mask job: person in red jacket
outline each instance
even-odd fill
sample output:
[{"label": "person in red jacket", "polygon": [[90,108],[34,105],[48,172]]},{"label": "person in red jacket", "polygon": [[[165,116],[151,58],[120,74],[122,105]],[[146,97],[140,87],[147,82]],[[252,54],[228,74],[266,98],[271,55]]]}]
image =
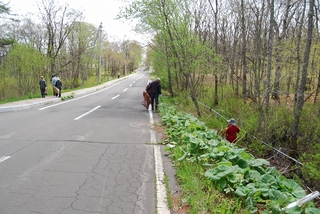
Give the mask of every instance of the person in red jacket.
[{"label": "person in red jacket", "polygon": [[231,143],[235,143],[237,138],[237,133],[241,132],[240,131],[240,130],[236,125],[235,121],[232,117],[231,119],[226,121],[229,123],[228,126],[225,131],[225,136],[227,140]]}]

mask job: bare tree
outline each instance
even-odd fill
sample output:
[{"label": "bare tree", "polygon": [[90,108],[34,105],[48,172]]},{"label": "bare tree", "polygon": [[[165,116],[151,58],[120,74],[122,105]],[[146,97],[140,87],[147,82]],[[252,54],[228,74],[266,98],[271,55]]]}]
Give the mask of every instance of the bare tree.
[{"label": "bare tree", "polygon": [[[280,99],[279,92],[280,94],[280,89],[281,71],[282,67],[281,66],[281,57],[282,47],[283,40],[286,35],[288,26],[292,17],[294,13],[293,11],[290,15],[291,8],[295,5],[293,4],[291,0],[286,0],[285,12],[283,16],[281,20],[280,18],[280,24],[278,25],[275,23],[273,24],[276,32],[276,43],[275,58],[276,64],[275,73],[274,88],[272,94],[272,98],[278,100]],[[280,28],[282,25],[282,30],[280,33]],[[274,22],[276,22],[275,19]]]},{"label": "bare tree", "polygon": [[[215,7],[213,7],[211,0],[208,0],[209,3],[211,8],[214,15],[214,42],[213,40],[214,47],[217,53],[218,49],[218,17],[219,9],[218,0],[215,0]],[[217,72],[214,72],[214,95],[213,99],[214,101],[214,105],[217,105],[218,103],[218,77]]]},{"label": "bare tree", "polygon": [[241,29],[242,45],[242,49],[241,53],[242,57],[242,95],[245,103],[247,99],[247,61],[246,57],[247,49],[247,38],[246,40],[247,33],[245,17],[245,4],[244,0],[241,0],[241,4],[240,7],[241,7],[240,11],[241,15],[240,14],[241,20]]},{"label": "bare tree", "polygon": [[303,65],[302,69],[301,80],[298,93],[297,94],[297,103],[296,107],[294,111],[294,120],[292,128],[291,150],[291,156],[294,157],[298,157],[298,135],[299,125],[302,109],[303,111],[304,101],[304,95],[307,77],[308,71],[308,65],[311,46],[312,40],[313,25],[314,9],[315,0],[310,0],[309,4],[308,21],[307,35],[304,56]]},{"label": "bare tree", "polygon": [[74,24],[82,18],[82,13],[71,9],[70,10],[67,4],[63,6],[57,5],[54,0],[42,0],[40,5],[38,6],[40,13],[40,17],[44,24],[47,31],[46,33],[47,39],[46,44],[47,42],[47,48],[46,53],[47,57],[51,59],[51,73],[55,73],[59,72],[56,66],[57,66],[56,62],[58,55],[68,36],[74,28]]},{"label": "bare tree", "polygon": [[272,56],[274,31],[274,0],[271,0],[270,5],[269,3],[270,11],[270,24],[269,29],[268,48],[268,61],[267,76],[266,95],[266,100],[265,111],[267,115],[268,113],[269,105],[269,101],[271,86],[271,79],[272,61]]}]

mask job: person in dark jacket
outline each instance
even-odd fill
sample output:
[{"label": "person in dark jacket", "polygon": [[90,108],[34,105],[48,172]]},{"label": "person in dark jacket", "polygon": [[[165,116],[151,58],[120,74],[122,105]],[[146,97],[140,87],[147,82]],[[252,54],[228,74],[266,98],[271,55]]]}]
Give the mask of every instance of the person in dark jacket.
[{"label": "person in dark jacket", "polygon": [[44,99],[46,94],[46,90],[47,84],[46,86],[46,81],[45,81],[43,76],[41,76],[39,82],[41,95]]},{"label": "person in dark jacket", "polygon": [[151,103],[152,109],[153,111],[155,106],[155,110],[157,110],[159,102],[159,95],[161,95],[161,89],[160,78],[157,78],[156,80],[152,82],[147,86],[146,91],[149,91],[150,89],[151,95],[150,93],[151,97]]},{"label": "person in dark jacket", "polygon": [[59,94],[55,95],[58,97],[61,97],[62,85],[62,83],[59,77],[57,75],[56,77],[56,81],[55,85],[59,90]]}]

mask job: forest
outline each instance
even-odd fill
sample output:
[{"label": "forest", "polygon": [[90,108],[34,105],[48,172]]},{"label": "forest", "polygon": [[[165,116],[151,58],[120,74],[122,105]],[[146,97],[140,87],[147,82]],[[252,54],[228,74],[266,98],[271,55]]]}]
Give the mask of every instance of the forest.
[{"label": "forest", "polygon": [[[8,6],[0,2],[1,14],[0,53],[0,101],[15,97],[30,96],[38,91],[37,83],[40,75],[44,75],[48,79],[54,74],[59,74],[68,89],[84,86],[90,77],[102,82],[115,77],[119,71],[123,76],[140,66],[145,52],[144,65],[151,67],[155,75],[161,78],[164,95],[172,98],[173,102],[182,109],[191,111],[213,128],[222,131],[226,125],[225,119],[234,118],[242,131],[237,145],[247,148],[258,157],[265,158],[278,168],[280,172],[288,177],[298,179],[310,192],[320,188],[320,159],[319,150],[320,125],[319,118],[320,114],[319,95],[320,89],[319,16],[319,0],[146,0],[132,0],[118,12],[118,19],[135,20],[135,31],[152,37],[145,51],[137,41],[124,40],[111,43],[101,29],[82,21],[81,13],[70,8],[55,4],[53,0],[43,0],[36,15],[38,22],[31,18],[16,21]],[[98,78],[101,73],[102,79]]]},{"label": "forest", "polygon": [[246,148],[258,157],[265,158],[278,168],[283,175],[299,180],[306,190],[314,191],[320,188],[319,165],[320,167],[319,142],[320,124],[318,119],[320,114],[319,99],[320,74],[319,65],[319,1],[311,0],[200,0],[136,0],[119,12],[119,18],[137,21],[136,30],[152,35],[146,61],[151,64],[157,76],[161,77],[161,83],[174,104],[184,111],[188,110],[216,130],[223,131],[226,125],[226,119],[234,117],[242,131],[237,145]]},{"label": "forest", "polygon": [[[108,38],[107,29],[104,29],[102,23],[98,27],[93,24],[84,22],[84,16],[82,11],[75,10],[67,4],[62,5],[58,1],[50,0],[43,0],[38,2],[38,11],[31,11],[27,14],[15,14],[10,11],[10,3],[0,2],[0,20],[1,24],[0,39],[0,102],[4,100],[10,100],[21,97],[31,98],[39,95],[39,90],[38,83],[40,76],[44,76],[46,81],[50,82],[52,75],[59,75],[63,82],[64,90],[82,87],[89,83],[94,84],[107,81],[111,78],[116,78],[118,74],[125,75],[133,71],[141,64],[142,58],[142,46],[136,41],[129,40],[125,35],[117,40],[112,40]],[[52,91],[52,86],[47,88]]]}]

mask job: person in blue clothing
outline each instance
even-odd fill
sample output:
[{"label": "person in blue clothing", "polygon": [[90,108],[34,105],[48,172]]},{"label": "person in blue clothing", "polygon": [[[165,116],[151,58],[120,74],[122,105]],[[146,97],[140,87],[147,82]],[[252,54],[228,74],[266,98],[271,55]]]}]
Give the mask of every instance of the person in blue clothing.
[{"label": "person in blue clothing", "polygon": [[53,95],[56,96],[57,96],[57,92],[56,94],[54,87],[57,87],[55,86],[56,84],[57,78],[55,74],[53,74],[51,78],[51,82],[53,89]]},{"label": "person in blue clothing", "polygon": [[152,82],[147,86],[146,91],[149,91],[150,89],[151,103],[152,109],[153,111],[155,107],[155,110],[157,110],[159,102],[159,95],[161,95],[161,89],[160,78],[157,78],[156,80]]}]

